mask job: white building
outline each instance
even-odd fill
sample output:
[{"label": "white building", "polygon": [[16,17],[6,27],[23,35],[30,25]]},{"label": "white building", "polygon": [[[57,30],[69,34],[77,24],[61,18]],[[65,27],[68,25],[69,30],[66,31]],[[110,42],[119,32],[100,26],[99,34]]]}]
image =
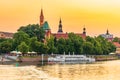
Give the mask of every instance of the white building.
[{"label": "white building", "polygon": [[107,30],[106,34],[103,34],[99,35],[110,41],[114,40],[113,39],[113,34],[110,34],[108,30]]}]

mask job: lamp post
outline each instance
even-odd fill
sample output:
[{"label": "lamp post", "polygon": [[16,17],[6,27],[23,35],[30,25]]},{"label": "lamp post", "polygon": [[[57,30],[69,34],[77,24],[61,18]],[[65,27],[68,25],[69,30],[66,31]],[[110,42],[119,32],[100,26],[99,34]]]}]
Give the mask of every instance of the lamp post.
[{"label": "lamp post", "polygon": [[44,54],[42,54],[42,66],[43,64],[44,58]]},{"label": "lamp post", "polygon": [[74,51],[73,54],[74,56]]},{"label": "lamp post", "polygon": [[69,55],[70,57],[70,53],[69,51]]},{"label": "lamp post", "polygon": [[65,52],[64,50],[64,54],[65,56]]}]

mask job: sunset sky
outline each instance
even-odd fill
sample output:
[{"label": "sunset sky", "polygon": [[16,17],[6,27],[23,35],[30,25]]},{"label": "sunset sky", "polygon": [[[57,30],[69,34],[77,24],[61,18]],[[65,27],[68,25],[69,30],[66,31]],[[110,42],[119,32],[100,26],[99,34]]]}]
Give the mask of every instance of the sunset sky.
[{"label": "sunset sky", "polygon": [[57,32],[58,30],[58,26],[60,17],[61,17],[63,26],[63,31],[66,32],[71,32],[82,33],[82,30],[84,26],[84,24],[87,30],[87,35],[93,36],[97,36],[99,34],[106,33],[107,28],[108,29],[110,33],[114,34],[114,36],[116,36],[120,37],[120,0],[0,0],[0,31],[16,32],[19,27],[25,25],[31,24],[35,24],[39,23],[39,17],[41,9],[42,7],[43,9],[44,15],[46,22],[47,20],[51,28],[52,32]]}]

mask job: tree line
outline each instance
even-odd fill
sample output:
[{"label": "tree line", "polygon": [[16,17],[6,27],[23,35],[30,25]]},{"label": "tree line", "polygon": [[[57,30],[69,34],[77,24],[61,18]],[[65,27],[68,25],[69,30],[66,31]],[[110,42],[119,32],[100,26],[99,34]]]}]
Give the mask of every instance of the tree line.
[{"label": "tree line", "polygon": [[50,39],[45,39],[44,34],[45,36],[45,31],[37,24],[30,24],[26,26],[21,26],[18,30],[14,35],[13,39],[0,39],[0,53],[8,53],[13,50],[20,51],[24,54],[28,52],[29,51],[34,51],[38,53],[39,54],[53,54],[51,53],[58,54],[65,54],[63,53],[69,54],[69,53],[73,54],[78,54],[95,55],[106,55],[111,52],[114,52],[116,48],[112,43],[112,42],[107,41],[106,39],[100,36],[96,37],[92,37],[88,36],[84,39],[83,38],[79,36],[74,34],[75,33],[68,33],[68,39],[64,39],[64,38],[57,39],[57,38],[53,36],[52,35]]}]

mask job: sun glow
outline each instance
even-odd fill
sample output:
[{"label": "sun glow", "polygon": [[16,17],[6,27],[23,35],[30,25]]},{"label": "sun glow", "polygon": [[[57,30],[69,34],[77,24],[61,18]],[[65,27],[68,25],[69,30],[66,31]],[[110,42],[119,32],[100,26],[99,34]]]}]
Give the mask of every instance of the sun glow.
[{"label": "sun glow", "polygon": [[3,31],[16,32],[19,27],[23,25],[31,24],[36,23],[34,24],[39,23],[39,21],[40,9],[43,8],[44,12],[45,20],[47,20],[52,30],[52,32],[57,32],[58,28],[58,24],[60,17],[62,18],[63,26],[63,31],[66,32],[82,32],[83,25],[86,25],[87,30],[87,34],[92,36],[97,35],[103,33],[105,33],[107,28],[109,29],[110,33],[114,34],[115,36],[119,36],[120,32],[118,28],[119,28],[120,24],[120,0],[41,0],[18,0],[0,0],[0,30]]}]

